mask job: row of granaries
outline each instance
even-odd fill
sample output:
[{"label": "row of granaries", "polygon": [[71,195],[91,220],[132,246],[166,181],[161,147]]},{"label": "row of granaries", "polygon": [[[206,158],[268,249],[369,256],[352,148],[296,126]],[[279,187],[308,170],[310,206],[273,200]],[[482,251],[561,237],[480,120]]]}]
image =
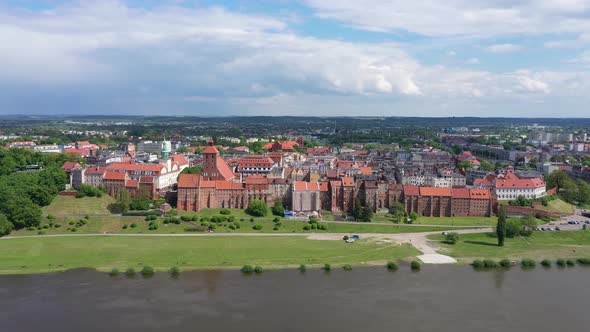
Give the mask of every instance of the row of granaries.
[{"label": "row of granaries", "polygon": [[492,216],[497,208],[497,200],[489,189],[447,188],[404,186],[383,181],[355,180],[351,177],[344,177],[334,181],[314,182],[297,181],[289,183],[284,179],[269,179],[262,176],[249,176],[241,183],[230,180],[211,180],[197,174],[181,174],[178,182],[177,209],[197,212],[205,208],[246,208],[252,199],[259,199],[271,206],[280,199],[286,207],[294,211],[310,211],[329,210],[335,213],[351,213],[357,196],[363,206],[371,208],[375,211],[389,209],[395,201],[403,203],[408,213],[414,212],[422,216],[448,217],[455,216]]}]

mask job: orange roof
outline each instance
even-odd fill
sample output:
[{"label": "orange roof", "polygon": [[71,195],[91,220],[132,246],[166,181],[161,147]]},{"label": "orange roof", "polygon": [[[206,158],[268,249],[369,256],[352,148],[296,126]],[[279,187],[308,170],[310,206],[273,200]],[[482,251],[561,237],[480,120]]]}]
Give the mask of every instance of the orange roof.
[{"label": "orange roof", "polygon": [[420,195],[423,196],[451,196],[451,189],[449,188],[429,187],[420,187]]},{"label": "orange roof", "polygon": [[468,199],[471,197],[470,194],[470,190],[467,188],[453,188],[452,191],[452,197],[458,199]]},{"label": "orange roof", "polygon": [[519,178],[513,173],[509,172],[503,177],[498,177],[496,180],[496,188],[504,188],[502,189],[508,188],[512,189],[521,188],[537,188],[545,186],[545,182],[540,178]]},{"label": "orange roof", "polygon": [[104,174],[106,170],[106,168],[105,167],[89,166],[87,168],[86,166],[85,174],[87,175],[100,174]]},{"label": "orange roof", "polygon": [[342,177],[342,182],[344,186],[354,186],[354,181],[352,177]]},{"label": "orange roof", "polygon": [[217,170],[222,177],[226,180],[230,180],[234,178],[235,176],[232,170],[231,169],[223,159],[222,157],[218,155],[216,159],[216,166]]},{"label": "orange roof", "polygon": [[179,166],[188,165],[189,163],[187,159],[181,154],[176,154],[171,156],[172,161],[177,163]]},{"label": "orange roof", "polygon": [[219,154],[219,153],[218,149],[214,146],[208,146],[203,150],[203,154]]},{"label": "orange roof", "polygon": [[104,180],[115,180],[124,181],[126,177],[126,173],[122,172],[106,172],[105,177],[104,175]]},{"label": "orange roof", "polygon": [[361,169],[360,170],[361,174],[366,175],[371,175],[372,173],[372,167],[364,166],[359,168]]},{"label": "orange roof", "polygon": [[134,188],[138,187],[138,185],[139,181],[137,180],[133,180],[129,179],[131,180],[127,180],[125,184],[126,187],[134,187]]},{"label": "orange roof", "polygon": [[178,188],[193,188],[198,187],[199,183],[201,179],[200,175],[196,174],[180,174],[178,180]]},{"label": "orange roof", "polygon": [[486,189],[470,189],[470,195],[472,199],[490,199],[491,195],[490,190]]},{"label": "orange roof", "polygon": [[321,183],[317,182],[316,182],[294,181],[294,190],[297,191],[319,191],[320,189],[320,184]]},{"label": "orange roof", "polygon": [[244,182],[247,184],[267,184],[268,182],[267,178],[261,175],[253,175],[246,177]]},{"label": "orange roof", "polygon": [[418,186],[414,186],[408,185],[407,186],[403,186],[403,189],[404,195],[409,196],[420,196],[420,189]]},{"label": "orange roof", "polygon": [[319,182],[320,191],[325,192],[329,191],[329,189],[328,182]]}]

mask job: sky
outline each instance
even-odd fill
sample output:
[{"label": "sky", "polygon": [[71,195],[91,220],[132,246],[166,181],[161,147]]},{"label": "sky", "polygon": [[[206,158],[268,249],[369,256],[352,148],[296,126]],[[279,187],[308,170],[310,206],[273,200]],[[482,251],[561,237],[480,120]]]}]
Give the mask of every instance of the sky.
[{"label": "sky", "polygon": [[237,115],[396,116],[568,117],[590,117],[590,0],[263,0],[233,0],[217,1],[195,0],[0,0],[0,114],[64,114],[193,115],[214,116]]}]

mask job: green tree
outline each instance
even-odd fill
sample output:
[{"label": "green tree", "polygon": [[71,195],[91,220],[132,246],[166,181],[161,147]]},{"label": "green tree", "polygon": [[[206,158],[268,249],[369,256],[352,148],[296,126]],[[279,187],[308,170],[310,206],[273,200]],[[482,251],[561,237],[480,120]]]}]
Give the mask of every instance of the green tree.
[{"label": "green tree", "polygon": [[590,204],[590,184],[583,180],[579,179],[576,181],[577,189],[577,195],[576,200],[581,204]]},{"label": "green tree", "polygon": [[14,227],[14,229],[18,229],[28,227],[37,227],[41,223],[42,213],[40,207],[32,202],[28,197],[18,197],[10,201],[3,208],[3,212]]},{"label": "green tree", "polygon": [[373,210],[369,207],[368,207],[364,208],[364,209],[362,218],[363,222],[371,222],[371,221],[373,217]]},{"label": "green tree", "polygon": [[14,228],[12,223],[9,221],[5,215],[0,213],[0,237],[10,234],[10,233],[13,229]]},{"label": "green tree", "polygon": [[411,212],[406,220],[406,223],[411,224],[412,224],[417,220],[418,216],[418,215],[415,211]]},{"label": "green tree", "polygon": [[473,168],[473,165],[467,160],[457,163],[457,168],[462,169],[469,169]]},{"label": "green tree", "polygon": [[498,220],[496,228],[497,239],[498,241],[498,246],[504,246],[504,244],[506,233],[506,215],[504,207],[500,207],[498,213]]},{"label": "green tree", "polygon": [[405,217],[407,216],[403,203],[402,203],[398,201],[394,201],[391,206],[390,211],[390,212],[393,216],[395,224],[396,223],[400,223],[405,222],[407,218]]},{"label": "green tree", "polygon": [[274,205],[272,211],[273,215],[279,216],[283,216],[285,211],[285,209],[282,200],[278,199],[274,202]]},{"label": "green tree", "polygon": [[353,209],[353,217],[358,221],[362,219],[363,213],[363,209],[361,203],[361,201],[359,197],[356,197],[355,202]]},{"label": "green tree", "polygon": [[258,199],[253,199],[249,204],[245,212],[250,215],[255,216],[261,217],[266,216],[268,212],[268,208],[266,204],[260,200]]},{"label": "green tree", "polygon": [[480,160],[480,167],[479,169],[483,171],[487,171],[490,172],[495,170],[495,165],[486,160],[482,160],[481,162]]}]

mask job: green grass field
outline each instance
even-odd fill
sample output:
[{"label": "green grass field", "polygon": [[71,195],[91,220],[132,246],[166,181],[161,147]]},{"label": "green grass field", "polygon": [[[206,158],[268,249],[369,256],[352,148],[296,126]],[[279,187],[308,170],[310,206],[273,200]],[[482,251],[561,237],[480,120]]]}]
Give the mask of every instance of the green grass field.
[{"label": "green grass field", "polygon": [[[536,232],[530,237],[518,237],[511,239],[507,238],[504,247],[497,247],[497,240],[493,235],[487,234],[466,234],[460,235],[459,242],[454,245],[439,243],[444,249],[441,253],[470,262],[474,259],[479,258],[491,258],[500,259],[504,258],[515,259],[524,258],[545,259],[586,257],[590,257],[590,231],[563,231],[559,232]],[[432,235],[427,238],[437,241],[442,241],[443,235]]]},{"label": "green grass field", "polygon": [[[58,216],[54,224],[60,224],[59,228],[49,226],[49,222],[46,218],[39,229],[30,230],[24,229],[12,232],[11,236],[63,234],[95,234],[99,233],[150,234],[173,234],[190,233],[185,230],[190,227],[199,226],[201,222],[183,222],[179,224],[164,224],[162,219],[158,219],[158,230],[149,230],[149,222],[145,221],[145,217],[117,216],[90,216],[86,225],[76,227],[74,224],[83,217],[74,217]],[[445,227],[428,227],[405,225],[369,223],[326,223],[328,230],[304,230],[304,226],[309,223],[299,220],[281,219],[280,225],[277,230],[273,229],[276,224],[272,221],[272,217],[255,218],[253,223],[248,216],[244,218],[235,216],[235,221],[240,224],[240,229],[232,230],[229,222],[216,224],[215,233],[311,233],[315,232],[322,233],[399,233],[439,231],[457,229]],[[254,230],[253,225],[262,225],[262,230]],[[134,222],[137,227],[130,227]],[[76,228],[75,233],[70,230]],[[124,225],[128,226],[125,230]]]},{"label": "green grass field", "polygon": [[363,264],[378,263],[383,265],[385,261],[408,258],[418,255],[418,251],[409,245],[403,245],[365,240],[350,244],[340,241],[324,241],[308,240],[302,237],[117,237],[92,236],[86,237],[36,238],[10,239],[0,240],[0,274],[36,273],[86,267],[108,272],[113,266],[123,271],[129,267],[140,270],[143,265],[149,265],[160,271],[168,270],[171,266],[178,266],[182,269],[215,268],[236,268],[245,264],[260,265],[266,267],[283,267],[301,264]]},{"label": "green grass field", "polygon": [[67,196],[61,196],[57,195],[50,205],[43,208],[43,212],[46,214],[61,215],[83,214],[96,215],[106,215],[110,214],[107,208],[109,204],[115,201],[111,196],[104,195],[100,198],[90,197],[78,198]]},{"label": "green grass field", "polygon": [[554,199],[556,200],[549,201],[547,207],[540,205],[542,206],[535,207],[541,210],[543,210],[555,212],[570,213],[574,212],[574,206],[560,199]]}]

